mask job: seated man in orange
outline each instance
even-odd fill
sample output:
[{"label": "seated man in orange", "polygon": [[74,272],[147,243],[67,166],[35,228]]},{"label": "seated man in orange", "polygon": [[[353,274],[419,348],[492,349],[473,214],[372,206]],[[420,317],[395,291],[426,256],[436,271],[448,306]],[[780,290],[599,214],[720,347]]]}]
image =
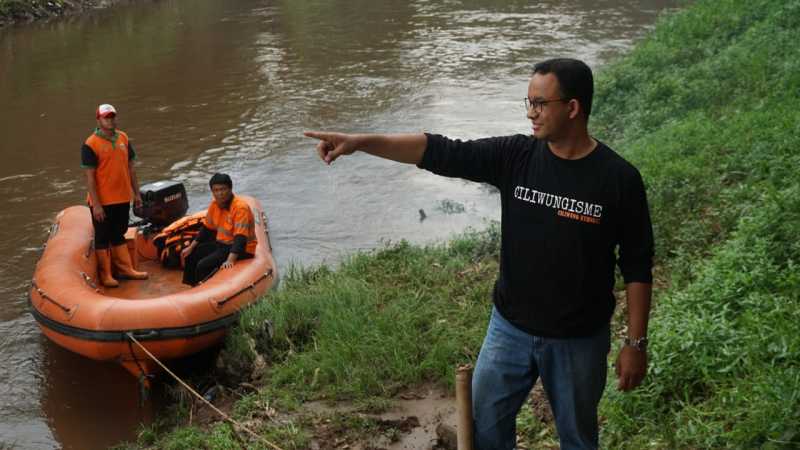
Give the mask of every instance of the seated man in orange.
[{"label": "seated man in orange", "polygon": [[86,140],[81,150],[81,167],[85,169],[88,192],[88,203],[91,209],[92,219],[95,233],[94,242],[98,264],[98,278],[105,287],[115,287],[119,284],[112,274],[112,259],[118,275],[130,279],[148,279],[148,273],[134,270],[124,236],[128,227],[130,203],[133,199],[135,207],[141,206],[141,198],[134,165],[135,153],[126,133],[116,129],[116,110],[112,105],[102,104],[96,109],[97,128]]},{"label": "seated man in orange", "polygon": [[236,261],[253,257],[257,243],[255,232],[255,219],[249,206],[245,201],[233,195],[231,178],[226,174],[217,173],[211,177],[209,183],[213,198],[203,222],[203,227],[193,242],[180,253],[185,262],[182,282],[193,286],[204,281],[220,268],[224,270],[233,267]]}]

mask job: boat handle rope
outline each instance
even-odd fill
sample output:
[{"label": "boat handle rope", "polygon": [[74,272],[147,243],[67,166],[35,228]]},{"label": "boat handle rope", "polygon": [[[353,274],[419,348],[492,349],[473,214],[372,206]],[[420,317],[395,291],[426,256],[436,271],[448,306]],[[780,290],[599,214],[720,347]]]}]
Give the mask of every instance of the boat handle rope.
[{"label": "boat handle rope", "polygon": [[47,248],[47,241],[46,241],[42,244],[41,249],[37,258],[37,264],[42,258]]},{"label": "boat handle rope", "polygon": [[253,291],[255,290],[255,285],[259,283],[265,279],[273,276],[273,270],[271,267],[269,270],[256,280],[248,286],[241,289],[235,293],[217,302],[216,305],[219,309],[226,303],[233,299],[245,291],[249,289]]},{"label": "boat handle rope", "polygon": [[261,216],[264,229],[264,233],[266,238],[266,242],[269,248],[270,252],[272,252],[272,248],[271,241],[269,237],[269,232],[267,219],[266,215],[262,210],[261,212]]},{"label": "boat handle rope", "polygon": [[51,226],[47,231],[48,237],[42,245],[37,259],[37,263],[42,258],[46,250],[49,240],[58,232],[59,226],[59,222],[54,222]]},{"label": "boat handle rope", "polygon": [[90,238],[89,245],[85,254],[84,253],[84,257],[88,259],[94,251],[95,249],[95,242],[94,238]]},{"label": "boat handle rope", "polygon": [[[131,332],[127,332],[126,335],[129,340],[129,344],[134,343],[149,357],[192,394],[210,407],[224,419],[234,425],[244,430],[261,442],[273,449],[278,450],[283,450],[282,448],[271,442],[244,425],[238,422],[213,405],[213,404],[198,393],[185,382],[171,371],[158,359],[150,352],[135,338]],[[234,435],[236,431],[234,427]],[[136,360],[138,367],[138,360]]]},{"label": "boat handle rope", "polygon": [[[141,365],[139,359],[136,355],[132,346],[131,340],[127,341],[131,356],[136,365],[140,372],[140,374],[138,378],[140,394],[139,399],[139,405],[140,407],[144,406],[144,402],[148,396],[148,390],[146,386],[145,380],[148,378],[152,379],[156,377],[151,374],[147,374]],[[129,336],[133,339],[129,332],[125,334]]]},{"label": "boat handle rope", "polygon": [[87,273],[81,271],[80,274],[83,278],[84,280],[90,287],[99,292],[99,290],[96,284],[92,279]]},{"label": "boat handle rope", "polygon": [[159,331],[155,329],[150,329],[152,330],[148,330],[136,331],[132,332],[134,336],[138,337],[140,339],[152,339],[159,336]]},{"label": "boat handle rope", "polygon": [[38,286],[34,278],[31,283],[32,287],[34,288],[41,298],[55,305],[68,315],[71,315],[72,311],[72,308],[69,308],[61,304],[54,299],[48,295],[40,288]]}]

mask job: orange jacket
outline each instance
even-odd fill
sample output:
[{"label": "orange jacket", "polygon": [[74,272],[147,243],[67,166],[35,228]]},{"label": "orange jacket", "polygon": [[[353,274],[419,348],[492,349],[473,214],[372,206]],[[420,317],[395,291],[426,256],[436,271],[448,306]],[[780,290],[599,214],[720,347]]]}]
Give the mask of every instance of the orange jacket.
[{"label": "orange jacket", "polygon": [[[128,147],[129,143],[127,133],[117,130],[113,142],[106,137],[95,132],[86,139],[85,143],[95,153],[97,160],[95,179],[97,192],[101,205],[106,205],[124,203],[130,203],[132,195],[131,179],[129,169],[129,154]],[[91,205],[91,197],[89,201]]]},{"label": "orange jacket", "polygon": [[250,254],[254,254],[257,243],[255,232],[255,222],[253,214],[249,206],[245,201],[234,196],[230,203],[229,208],[225,209],[220,208],[215,201],[212,201],[208,209],[203,223],[205,227],[211,230],[216,230],[216,241],[231,245],[236,235],[244,235],[247,240],[245,251]]}]

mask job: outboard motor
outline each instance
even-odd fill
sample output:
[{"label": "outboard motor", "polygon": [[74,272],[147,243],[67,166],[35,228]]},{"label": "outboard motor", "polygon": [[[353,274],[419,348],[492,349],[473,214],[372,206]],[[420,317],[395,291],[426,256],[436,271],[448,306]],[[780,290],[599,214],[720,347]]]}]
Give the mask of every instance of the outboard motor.
[{"label": "outboard motor", "polygon": [[140,189],[142,200],[142,208],[134,210],[134,214],[155,226],[159,228],[166,226],[185,215],[188,209],[188,200],[184,185],[177,181],[168,180],[164,181],[158,181],[141,186]]}]

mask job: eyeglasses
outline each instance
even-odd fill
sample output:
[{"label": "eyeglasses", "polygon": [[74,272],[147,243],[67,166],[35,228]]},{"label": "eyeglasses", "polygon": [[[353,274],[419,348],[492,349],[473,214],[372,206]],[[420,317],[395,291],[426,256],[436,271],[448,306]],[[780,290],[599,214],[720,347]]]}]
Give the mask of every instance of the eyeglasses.
[{"label": "eyeglasses", "polygon": [[526,112],[533,108],[537,112],[541,112],[546,104],[559,101],[567,101],[572,100],[567,98],[560,98],[544,100],[531,99],[525,96],[524,101]]}]

